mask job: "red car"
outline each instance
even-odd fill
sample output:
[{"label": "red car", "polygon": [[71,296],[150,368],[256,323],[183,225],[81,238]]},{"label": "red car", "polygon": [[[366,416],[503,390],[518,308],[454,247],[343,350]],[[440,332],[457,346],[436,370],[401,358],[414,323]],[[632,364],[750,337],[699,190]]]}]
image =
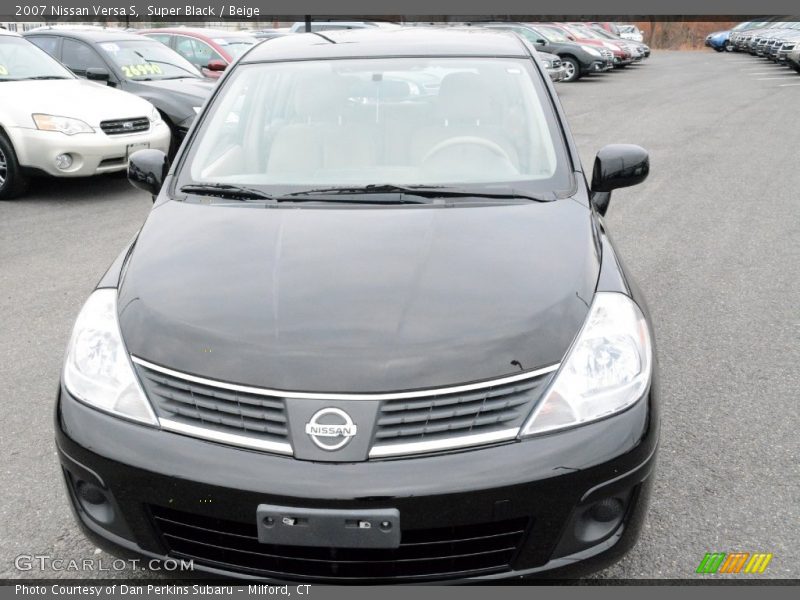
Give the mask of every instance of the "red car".
[{"label": "red car", "polygon": [[228,66],[260,40],[248,33],[201,28],[176,27],[144,30],[137,32],[165,44],[180,54],[199,69],[206,77],[219,78]]},{"label": "red car", "polygon": [[633,57],[630,51],[612,42],[603,39],[582,24],[551,23],[553,25],[559,27],[573,40],[585,45],[603,47],[609,50],[613,53],[613,61],[615,67],[623,67],[633,62]]}]

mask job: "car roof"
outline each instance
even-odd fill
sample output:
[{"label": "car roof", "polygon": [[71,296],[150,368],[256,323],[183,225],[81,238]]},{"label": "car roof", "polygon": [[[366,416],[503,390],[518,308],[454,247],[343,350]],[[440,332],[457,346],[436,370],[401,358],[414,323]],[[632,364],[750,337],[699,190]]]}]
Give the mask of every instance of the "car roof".
[{"label": "car roof", "polygon": [[395,29],[369,28],[353,30],[336,30],[323,32],[295,34],[266,40],[252,49],[242,57],[241,62],[248,63],[269,61],[359,57],[444,56],[500,56],[529,57],[528,51],[519,39],[511,34],[478,28],[474,30],[453,30],[438,28],[416,27]]},{"label": "car roof", "polygon": [[253,37],[252,33],[247,31],[233,31],[221,29],[200,28],[186,27],[165,27],[163,28],[156,28],[141,30],[141,33],[150,34],[164,33],[165,34],[180,34],[209,39],[231,37]]},{"label": "car roof", "polygon": [[67,36],[89,42],[135,41],[141,41],[142,37],[132,33],[117,29],[71,29],[64,27],[45,29],[42,28],[24,33],[25,37],[43,35],[48,35]]}]

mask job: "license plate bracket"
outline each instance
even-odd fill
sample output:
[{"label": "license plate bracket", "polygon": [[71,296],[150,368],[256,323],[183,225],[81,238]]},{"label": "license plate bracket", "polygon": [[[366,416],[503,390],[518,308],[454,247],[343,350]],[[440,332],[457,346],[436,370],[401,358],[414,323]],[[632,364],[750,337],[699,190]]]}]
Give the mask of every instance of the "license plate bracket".
[{"label": "license plate bracket", "polygon": [[150,142],[143,142],[141,143],[136,143],[128,144],[126,148],[126,160],[129,160],[130,156],[135,152],[139,150],[148,149],[150,148]]},{"label": "license plate bracket", "polygon": [[401,533],[399,511],[393,508],[375,509],[322,509],[300,508],[262,504],[257,507],[257,526],[259,542],[268,544],[325,547],[356,548],[397,548],[400,544]]}]

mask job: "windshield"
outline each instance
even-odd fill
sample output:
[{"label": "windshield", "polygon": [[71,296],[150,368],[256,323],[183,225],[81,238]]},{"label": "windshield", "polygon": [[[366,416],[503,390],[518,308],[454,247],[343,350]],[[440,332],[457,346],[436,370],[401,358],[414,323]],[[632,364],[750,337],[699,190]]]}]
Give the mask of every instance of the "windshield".
[{"label": "windshield", "polygon": [[588,39],[592,39],[599,40],[604,38],[600,34],[591,28],[580,25],[570,25],[568,30],[575,36],[581,38]]},{"label": "windshield", "polygon": [[253,45],[259,42],[258,38],[246,36],[233,36],[227,37],[214,38],[213,41],[220,46],[221,46],[235,59],[242,55]]},{"label": "windshield", "polygon": [[557,28],[547,27],[540,27],[539,31],[547,37],[549,41],[554,42],[570,42],[565,33],[565,32]]},{"label": "windshield", "polygon": [[527,59],[469,58],[386,58],[312,61],[242,65],[235,70],[203,121],[179,179],[181,185],[201,183],[245,185],[273,193],[329,187],[386,185],[443,186],[502,184],[528,190],[563,190],[572,188],[568,160],[538,73]]},{"label": "windshield", "polygon": [[140,40],[131,40],[101,43],[100,47],[105,51],[122,72],[125,78],[135,80],[171,79],[189,77],[202,77],[201,73],[190,63],[181,56],[163,44],[144,38]]},{"label": "windshield", "polygon": [[46,53],[25,39],[13,36],[0,36],[0,81],[8,81],[28,79],[71,79],[75,77],[67,69]]}]

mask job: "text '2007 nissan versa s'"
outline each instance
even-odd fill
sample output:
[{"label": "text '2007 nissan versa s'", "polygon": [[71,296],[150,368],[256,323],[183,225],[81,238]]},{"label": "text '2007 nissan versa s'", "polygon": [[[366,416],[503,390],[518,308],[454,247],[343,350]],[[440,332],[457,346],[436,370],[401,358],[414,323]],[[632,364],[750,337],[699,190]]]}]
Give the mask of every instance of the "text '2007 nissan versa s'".
[{"label": "text '2007 nissan versa s'", "polygon": [[649,171],[648,153],[633,145],[606,146],[597,156],[589,188],[552,85],[526,42],[511,33],[401,29],[285,36],[255,46],[225,75],[171,167],[158,150],[141,150],[130,159],[129,179],[158,198],[138,236],[106,273],[78,315],[65,360],[56,413],[57,442],[69,497],[86,535],[114,554],[193,559],[195,571],[286,581],[460,581],[536,575],[561,576],[591,571],[617,560],[638,538],[652,481],[659,427],[652,330],[641,298],[624,271],[603,228],[611,190],[641,182]]}]

